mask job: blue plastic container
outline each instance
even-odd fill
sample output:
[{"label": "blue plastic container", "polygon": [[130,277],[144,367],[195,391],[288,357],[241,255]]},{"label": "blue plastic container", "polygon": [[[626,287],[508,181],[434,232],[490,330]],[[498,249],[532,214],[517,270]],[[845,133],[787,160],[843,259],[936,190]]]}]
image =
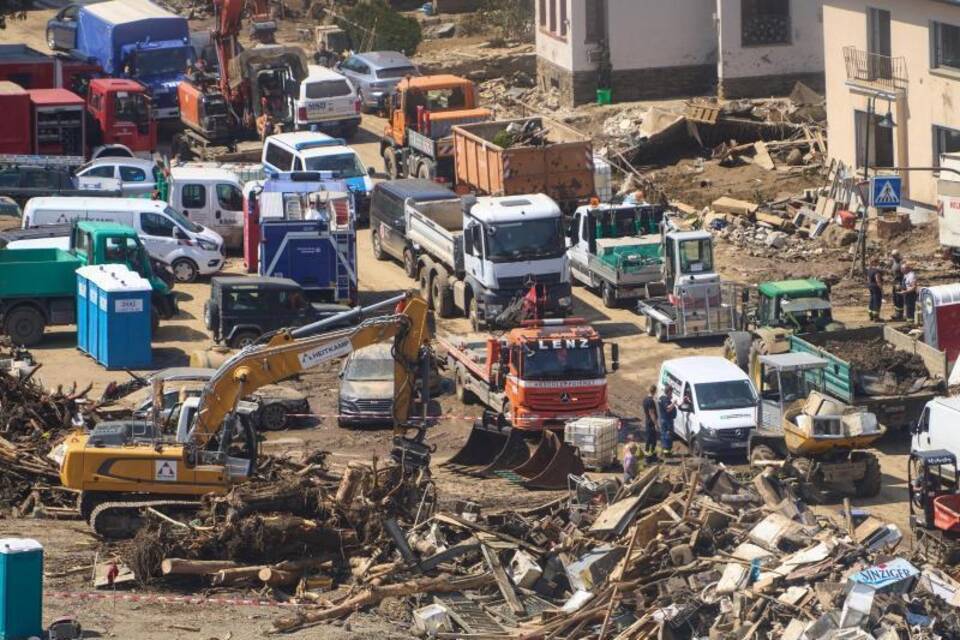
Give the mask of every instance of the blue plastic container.
[{"label": "blue plastic container", "polygon": [[109,369],[145,369],[152,365],[151,285],[149,281],[123,267],[101,275],[97,279],[98,297],[98,335],[96,360]]},{"label": "blue plastic container", "polygon": [[89,353],[88,344],[87,319],[88,318],[87,297],[88,281],[83,270],[88,268],[83,267],[77,270],[76,322],[77,326],[77,348],[86,353]]},{"label": "blue plastic container", "polygon": [[27,638],[44,636],[42,613],[43,548],[37,540],[16,538],[0,539],[0,640],[26,640]]}]

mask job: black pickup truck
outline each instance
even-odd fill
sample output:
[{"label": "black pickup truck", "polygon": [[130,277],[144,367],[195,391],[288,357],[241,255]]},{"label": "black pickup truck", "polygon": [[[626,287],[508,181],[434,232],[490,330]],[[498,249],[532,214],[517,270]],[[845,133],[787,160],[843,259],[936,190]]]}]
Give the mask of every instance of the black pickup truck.
[{"label": "black pickup truck", "polygon": [[24,166],[10,166],[0,169],[0,196],[7,196],[22,206],[32,197],[47,196],[77,196],[118,197],[122,194],[119,180],[112,178],[75,177],[66,167]]}]

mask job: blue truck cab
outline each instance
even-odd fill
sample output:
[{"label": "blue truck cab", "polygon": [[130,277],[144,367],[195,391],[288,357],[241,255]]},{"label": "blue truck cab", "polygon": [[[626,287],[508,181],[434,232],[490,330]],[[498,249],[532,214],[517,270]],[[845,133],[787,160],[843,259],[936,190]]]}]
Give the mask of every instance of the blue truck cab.
[{"label": "blue truck cab", "polygon": [[70,4],[48,21],[46,33],[48,45],[53,49],[66,52],[78,59],[99,64],[106,75],[114,77],[130,77],[150,88],[155,118],[162,119],[179,117],[176,88],[195,57],[186,18],[176,15],[147,0],[110,0],[92,4]]},{"label": "blue truck cab", "polygon": [[365,167],[358,154],[341,139],[317,132],[304,131],[278,134],[268,137],[263,148],[261,161],[266,172],[271,175],[287,172],[318,172],[331,179],[343,181],[353,197],[357,225],[369,222],[370,197],[373,187],[374,169]]}]

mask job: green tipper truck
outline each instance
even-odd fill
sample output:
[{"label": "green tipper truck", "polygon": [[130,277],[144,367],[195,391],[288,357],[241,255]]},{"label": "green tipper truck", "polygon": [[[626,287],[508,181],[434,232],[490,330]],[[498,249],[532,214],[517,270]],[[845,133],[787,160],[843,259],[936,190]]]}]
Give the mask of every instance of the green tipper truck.
[{"label": "green tipper truck", "polygon": [[69,251],[55,248],[0,249],[0,325],[16,346],[30,346],[39,342],[47,325],[75,324],[76,315],[76,269],[87,265],[110,264],[124,264],[150,281],[153,288],[152,305],[155,322],[174,316],[177,312],[176,296],[163,281],[153,273],[148,255],[136,233],[132,228],[112,223],[81,221],[73,229]]}]

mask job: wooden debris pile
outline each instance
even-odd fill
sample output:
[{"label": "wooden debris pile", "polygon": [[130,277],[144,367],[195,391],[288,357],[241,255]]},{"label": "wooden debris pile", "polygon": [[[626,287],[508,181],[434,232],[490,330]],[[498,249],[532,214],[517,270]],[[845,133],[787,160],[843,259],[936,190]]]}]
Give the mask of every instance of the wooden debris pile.
[{"label": "wooden debris pile", "polygon": [[0,506],[13,509],[16,515],[25,515],[44,510],[46,515],[56,516],[67,511],[63,508],[75,502],[76,497],[60,488],[58,466],[48,455],[64,435],[73,429],[75,424],[83,420],[81,407],[91,386],[78,390],[75,384],[70,390],[60,387],[48,392],[34,377],[39,368],[25,352],[17,351],[0,355]]}]

